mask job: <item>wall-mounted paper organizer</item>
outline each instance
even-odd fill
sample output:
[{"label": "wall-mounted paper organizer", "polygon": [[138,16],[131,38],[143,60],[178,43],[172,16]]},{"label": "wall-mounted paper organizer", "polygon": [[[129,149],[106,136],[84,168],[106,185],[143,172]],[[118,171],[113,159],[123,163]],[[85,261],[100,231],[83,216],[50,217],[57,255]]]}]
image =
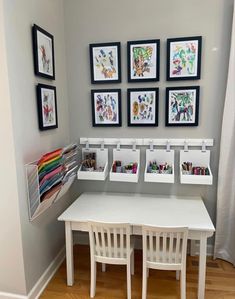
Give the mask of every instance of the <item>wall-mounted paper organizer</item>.
[{"label": "wall-mounted paper organizer", "polygon": [[[154,149],[147,149],[146,152],[146,162],[144,180],[145,182],[166,183],[174,183],[174,150]],[[155,161],[158,168],[155,172],[151,172],[151,173],[148,171],[150,163],[155,163]],[[167,170],[163,170],[165,166],[167,168],[172,170],[171,171]]]},{"label": "wall-mounted paper organizer", "polygon": [[[121,148],[123,149],[113,149],[113,161],[112,166],[110,172],[110,181],[128,182],[137,183],[139,178],[140,158],[140,150],[138,149],[127,149]],[[137,162],[137,166],[136,173],[117,172],[113,172],[113,165],[115,161],[120,161],[123,168],[124,166],[132,164]]]},{"label": "wall-mounted paper organizer", "polygon": [[25,165],[27,182],[28,198],[29,219],[31,221],[35,219],[56,202],[68,191],[75,179],[78,166],[77,157],[77,153],[78,149],[76,144],[73,144],[63,148],[47,154],[43,156],[38,160]]},{"label": "wall-mounted paper organizer", "polygon": [[[210,151],[208,150],[190,150],[186,151],[181,149],[180,154],[180,180],[181,184],[195,184],[208,185],[212,185],[213,181],[213,177],[210,166]],[[206,175],[202,175],[190,174],[183,170],[182,165],[184,162],[188,162],[192,163],[192,167],[199,167],[208,168],[210,174]]]},{"label": "wall-mounted paper organizer", "polygon": [[87,155],[91,154],[91,156],[94,152],[95,156],[96,163],[95,170],[92,166],[91,169],[84,169],[84,165],[82,163],[79,168],[77,174],[77,178],[80,180],[97,180],[102,181],[106,180],[106,178],[108,174],[108,149],[102,148],[83,148],[82,151],[82,161],[86,160]]}]

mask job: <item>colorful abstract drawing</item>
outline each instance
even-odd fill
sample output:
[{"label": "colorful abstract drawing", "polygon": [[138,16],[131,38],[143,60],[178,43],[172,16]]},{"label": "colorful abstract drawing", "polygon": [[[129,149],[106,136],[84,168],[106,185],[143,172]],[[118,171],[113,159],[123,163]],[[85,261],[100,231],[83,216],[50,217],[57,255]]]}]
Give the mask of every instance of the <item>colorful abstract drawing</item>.
[{"label": "colorful abstract drawing", "polygon": [[92,90],[92,96],[93,118],[93,124],[94,126],[105,125],[115,125],[119,126],[121,121],[120,116],[120,90]]},{"label": "colorful abstract drawing", "polygon": [[196,125],[198,121],[198,111],[199,91],[199,87],[194,87],[190,88],[167,88],[167,125]]},{"label": "colorful abstract drawing", "polygon": [[113,82],[120,80],[120,66],[119,49],[120,43],[116,43],[112,45],[108,44],[100,44],[90,45],[91,65],[92,83]]},{"label": "colorful abstract drawing", "polygon": [[56,92],[56,87],[43,84],[38,84],[37,89],[38,112],[39,122],[39,126],[40,130],[46,130],[56,128],[58,127],[57,113]]},{"label": "colorful abstract drawing", "polygon": [[157,110],[158,98],[157,100],[158,93],[158,89],[154,89],[148,88],[150,89],[128,89],[128,125],[130,126],[135,125],[142,126],[147,125],[151,125],[156,126],[157,124]]},{"label": "colorful abstract drawing", "polygon": [[159,64],[159,40],[151,40],[149,41],[134,41],[128,42],[128,66],[129,70],[128,77],[129,82],[140,80],[151,81],[157,81],[159,76],[159,68],[158,70]]},{"label": "colorful abstract drawing", "polygon": [[201,42],[201,37],[196,37],[194,38],[190,38],[174,39],[168,40],[168,80],[179,79],[199,79],[200,75],[200,64]]},{"label": "colorful abstract drawing", "polygon": [[39,76],[48,78],[53,79],[55,79],[54,68],[54,50],[53,37],[51,34],[47,32],[43,29],[36,25],[34,25],[33,28],[33,42],[34,58],[35,74]]}]

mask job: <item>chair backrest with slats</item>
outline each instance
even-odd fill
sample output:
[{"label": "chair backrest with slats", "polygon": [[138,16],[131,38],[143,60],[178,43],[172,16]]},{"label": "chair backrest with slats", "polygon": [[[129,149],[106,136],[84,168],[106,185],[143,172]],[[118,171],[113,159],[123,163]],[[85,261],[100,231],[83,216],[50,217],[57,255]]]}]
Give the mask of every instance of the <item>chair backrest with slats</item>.
[{"label": "chair backrest with slats", "polygon": [[143,244],[143,253],[147,262],[161,264],[181,265],[184,261],[185,263],[187,246],[188,228],[184,227],[162,227],[142,226]]},{"label": "chair backrest with slats", "polygon": [[88,222],[89,228],[90,247],[95,256],[107,258],[116,258],[114,259],[122,258],[120,259],[126,258],[130,250],[130,238],[131,228],[130,224],[124,223],[106,223],[90,221]]}]

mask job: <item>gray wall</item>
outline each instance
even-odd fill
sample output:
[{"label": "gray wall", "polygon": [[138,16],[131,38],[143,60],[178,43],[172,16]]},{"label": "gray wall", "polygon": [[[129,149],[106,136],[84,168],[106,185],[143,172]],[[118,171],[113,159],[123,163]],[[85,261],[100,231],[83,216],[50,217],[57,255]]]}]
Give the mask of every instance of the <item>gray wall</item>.
[{"label": "gray wall", "polygon": [[[57,255],[64,245],[64,224],[57,221],[57,218],[68,205],[70,201],[67,195],[35,221],[29,223],[27,201],[27,195],[24,165],[39,158],[41,154],[67,144],[70,140],[67,88],[65,53],[63,0],[4,0],[4,7],[7,50],[7,59],[9,71],[10,91],[13,120],[13,126],[18,184],[19,208],[21,228],[25,274],[26,288],[23,293],[28,293],[44,272],[52,261]],[[31,27],[34,22],[54,35],[55,43],[55,57],[56,81],[44,80],[34,75],[33,65],[32,46]],[[59,128],[45,132],[39,132],[38,127],[35,85],[40,82],[57,86],[57,100]],[[14,286],[15,282],[11,280],[11,292],[17,291]],[[13,234],[9,234],[9,238],[13,238]],[[11,214],[7,216],[11,219]]]},{"label": "gray wall", "polygon": [[0,260],[0,299],[1,297],[1,291],[10,292],[12,291],[12,286],[14,283],[14,292],[19,293],[23,293],[25,289],[25,282],[21,234],[21,230],[19,212],[19,204],[17,188],[17,183],[16,168],[14,146],[14,141],[12,129],[12,118],[10,97],[9,90],[8,71],[7,67],[5,37],[3,14],[3,1],[0,0],[0,66],[0,100],[1,104],[0,115],[0,137],[1,141],[0,152],[1,161],[0,182],[0,188],[1,192],[0,201]]},{"label": "gray wall", "polygon": [[[66,47],[70,118],[71,139],[76,139],[80,137],[113,137],[196,138],[213,138],[216,144],[212,149],[211,166],[214,177],[214,186],[195,186],[180,185],[177,177],[175,185],[143,183],[143,171],[138,184],[109,182],[81,182],[77,182],[73,189],[74,199],[80,191],[104,191],[135,192],[159,194],[202,195],[209,212],[215,223],[217,177],[221,124],[225,92],[232,17],[232,0],[181,0],[177,1],[167,0],[128,1],[122,0],[117,1],[103,0],[96,2],[89,0],[72,0],[64,2],[65,12],[65,27]],[[201,81],[169,82],[165,81],[166,44],[166,39],[172,37],[194,36],[201,35],[203,36]],[[199,126],[195,128],[168,128],[164,126],[165,92],[165,86],[200,85],[201,89]],[[161,38],[160,83],[127,83],[126,42],[130,40],[152,39]],[[109,85],[90,85],[89,55],[88,48],[89,43],[120,41],[122,45],[122,83]],[[159,117],[159,128],[128,128],[126,118],[126,88],[145,87],[156,86],[160,88]],[[90,92],[91,88],[122,88],[123,120],[123,126],[119,128],[92,128],[91,115]],[[142,151],[142,162],[145,156]]]}]

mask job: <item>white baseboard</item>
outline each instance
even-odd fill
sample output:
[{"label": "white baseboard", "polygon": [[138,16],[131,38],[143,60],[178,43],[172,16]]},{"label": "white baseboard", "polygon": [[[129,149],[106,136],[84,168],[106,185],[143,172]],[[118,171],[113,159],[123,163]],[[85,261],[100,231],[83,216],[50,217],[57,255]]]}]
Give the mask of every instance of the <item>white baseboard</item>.
[{"label": "white baseboard", "polygon": [[64,260],[65,256],[65,245],[60,251],[53,261],[52,261],[48,267],[37,282],[29,293],[29,294],[25,296],[16,294],[0,292],[0,299],[38,299],[41,294],[61,264]]},{"label": "white baseboard", "polygon": [[0,299],[28,299],[28,297],[26,296],[16,294],[4,292],[0,292]]}]

